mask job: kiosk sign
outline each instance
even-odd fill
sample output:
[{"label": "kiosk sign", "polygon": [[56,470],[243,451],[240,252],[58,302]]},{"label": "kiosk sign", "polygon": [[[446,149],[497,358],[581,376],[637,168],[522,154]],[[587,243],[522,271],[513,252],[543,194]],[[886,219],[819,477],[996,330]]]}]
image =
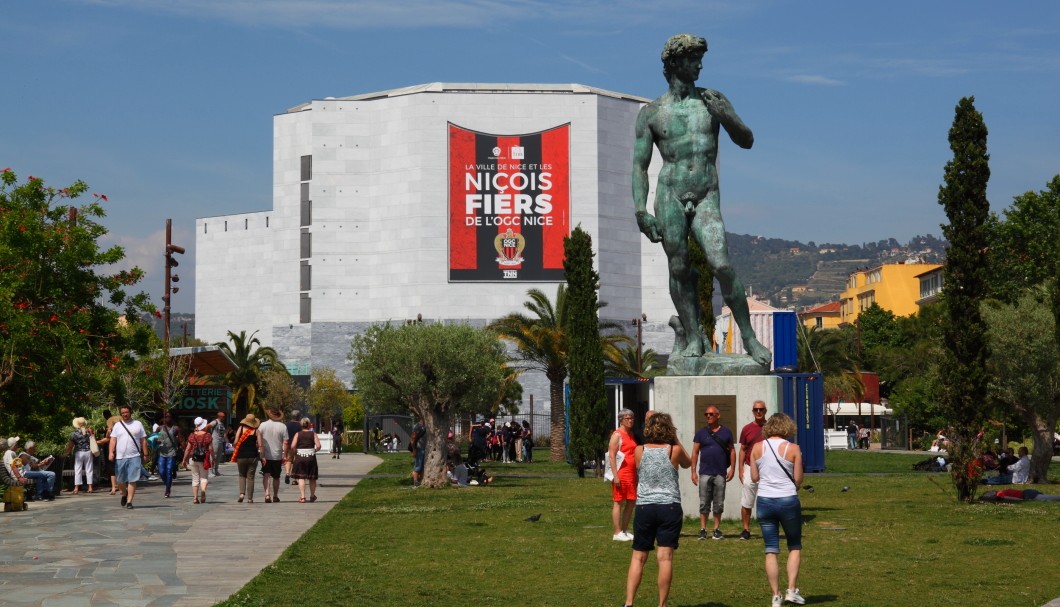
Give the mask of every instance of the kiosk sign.
[{"label": "kiosk sign", "polygon": [[219,411],[230,412],[230,389],[225,386],[208,385],[206,386],[191,386],[185,387],[181,395],[177,396],[171,409],[177,414],[194,414],[201,416],[214,414]]}]

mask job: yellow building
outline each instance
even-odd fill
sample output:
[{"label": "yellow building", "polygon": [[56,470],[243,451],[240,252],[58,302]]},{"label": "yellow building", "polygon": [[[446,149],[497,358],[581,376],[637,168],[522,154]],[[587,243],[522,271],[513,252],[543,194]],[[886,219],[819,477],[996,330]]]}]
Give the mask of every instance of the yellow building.
[{"label": "yellow building", "polygon": [[853,323],[862,312],[874,303],[898,316],[910,316],[919,310],[917,303],[921,298],[920,274],[943,267],[939,264],[885,264],[851,273],[848,279],[847,288],[840,294],[840,323]]},{"label": "yellow building", "polygon": [[799,318],[806,329],[816,328],[820,330],[838,328],[841,323],[840,314],[840,302],[837,301],[819,305],[799,313]]}]

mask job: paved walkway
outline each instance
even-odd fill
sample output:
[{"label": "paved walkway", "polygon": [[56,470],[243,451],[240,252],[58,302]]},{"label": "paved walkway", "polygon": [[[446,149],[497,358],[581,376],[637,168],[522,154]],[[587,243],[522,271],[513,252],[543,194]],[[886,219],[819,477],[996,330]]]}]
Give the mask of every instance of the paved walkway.
[{"label": "paved walkway", "polygon": [[190,472],[180,472],[170,499],[163,499],[164,488],[159,481],[141,483],[131,511],[120,507],[119,498],[107,492],[74,496],[65,493],[53,502],[33,502],[25,513],[0,513],[0,605],[56,607],[193,607],[214,605],[239,590],[346,495],[381,459],[353,452],[337,460],[324,453],[318,456],[321,478],[315,503],[298,503],[298,486],[280,484],[280,503],[266,504],[258,474],[254,504],[238,503],[238,478],[234,464],[223,464],[220,477],[210,479],[207,504],[194,505],[191,497]]}]

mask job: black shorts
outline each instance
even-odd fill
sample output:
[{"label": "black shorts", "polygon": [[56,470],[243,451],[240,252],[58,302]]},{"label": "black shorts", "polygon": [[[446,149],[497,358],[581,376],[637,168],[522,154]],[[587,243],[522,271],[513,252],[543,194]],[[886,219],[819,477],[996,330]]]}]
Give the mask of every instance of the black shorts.
[{"label": "black shorts", "polygon": [[633,550],[647,552],[652,551],[655,545],[677,549],[681,530],[684,522],[682,503],[671,504],[658,504],[638,505],[635,509]]},{"label": "black shorts", "polygon": [[279,478],[283,467],[282,460],[266,460],[261,469],[262,476],[267,476],[271,475],[275,480]]}]

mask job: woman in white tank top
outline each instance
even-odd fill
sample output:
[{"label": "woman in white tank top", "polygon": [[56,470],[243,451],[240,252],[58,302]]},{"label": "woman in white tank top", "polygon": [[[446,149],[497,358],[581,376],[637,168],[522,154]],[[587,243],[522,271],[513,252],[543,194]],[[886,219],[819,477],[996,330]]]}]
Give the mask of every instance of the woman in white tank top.
[{"label": "woman in white tank top", "polygon": [[[763,435],[767,438],[754,446],[751,455],[751,480],[758,483],[757,515],[765,545],[765,570],[772,592],[771,607],[780,607],[783,601],[799,605],[806,603],[797,586],[801,557],[801,537],[802,523],[801,506],[797,493],[803,478],[802,454],[798,445],[787,441],[796,434],[796,426],[791,418],[779,412],[770,418],[763,427]],[[779,591],[779,531],[782,526],[786,538],[789,552],[787,563],[788,587],[783,598]]]}]

